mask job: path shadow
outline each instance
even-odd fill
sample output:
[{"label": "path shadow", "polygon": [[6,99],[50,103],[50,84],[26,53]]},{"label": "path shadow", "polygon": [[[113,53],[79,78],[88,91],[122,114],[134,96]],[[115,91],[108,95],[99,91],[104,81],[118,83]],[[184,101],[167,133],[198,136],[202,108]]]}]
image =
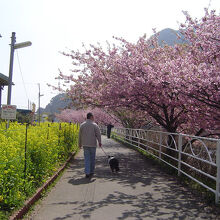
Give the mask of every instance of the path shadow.
[{"label": "path shadow", "polygon": [[[95,175],[95,179],[88,180],[84,178],[80,178],[80,176],[84,175],[83,169],[84,165],[84,161],[82,157],[76,158],[76,160],[72,161],[67,172],[73,172],[74,176],[67,177],[69,185],[92,184],[96,179],[100,182],[97,184],[102,184],[114,182],[121,187],[127,189],[126,193],[119,190],[117,188],[103,198],[99,201],[80,201],[72,203],[74,207],[70,213],[53,219],[57,220],[74,219],[74,216],[81,216],[81,219],[89,219],[92,217],[101,213],[105,214],[106,210],[114,215],[120,208],[121,212],[120,216],[112,219],[122,220],[127,219],[168,219],[172,220],[177,219],[219,219],[218,214],[209,209],[205,203],[201,202],[201,198],[193,196],[190,191],[186,189],[176,181],[176,178],[165,173],[152,164],[151,161],[144,159],[141,155],[134,151],[126,151],[127,148],[117,143],[113,146],[113,141],[108,139],[105,148],[106,152],[113,152],[115,156],[119,159],[121,171],[117,174],[112,174],[107,163],[107,158],[100,152],[98,152],[97,157]],[[138,187],[145,187],[149,191],[136,193],[132,191]],[[53,203],[57,205],[67,205],[71,203],[69,202],[64,203]]]},{"label": "path shadow", "polygon": [[[168,181],[173,179],[172,177],[163,172],[158,170],[156,166],[155,168],[149,161],[143,160],[143,157],[139,155],[135,151],[126,154],[122,153],[115,153],[115,156],[119,159],[120,167],[120,172],[116,174],[112,173],[108,164],[107,165],[107,160],[106,156],[98,156],[96,162],[95,177],[99,179],[104,182],[109,181],[116,181],[120,184],[124,186],[129,186],[135,188],[137,183],[139,183],[143,186],[151,185],[152,183],[156,183],[159,179],[163,178],[167,178]],[[69,183],[73,183],[77,177],[84,175],[84,162],[83,158],[77,158],[76,160],[71,162],[70,166],[67,172],[73,173],[74,176],[67,177],[69,182]]]},{"label": "path shadow", "polygon": [[75,178],[69,180],[68,183],[72,184],[73,185],[78,185],[89,184],[95,181],[97,179],[92,178],[91,180],[91,178],[87,178],[83,177],[84,178],[77,178],[73,179]]},{"label": "path shadow", "polygon": [[[178,192],[171,196],[164,196],[161,198],[154,198],[152,194],[148,192],[136,195],[132,195],[131,193],[124,193],[117,191],[110,194],[105,198],[100,201],[96,202],[82,202],[74,203],[75,206],[72,212],[64,216],[55,218],[55,220],[74,219],[74,216],[82,216],[81,220],[82,219],[89,219],[95,211],[99,210],[103,210],[103,216],[106,208],[113,209],[111,210],[114,214],[114,207],[121,207],[122,211],[120,216],[115,219],[121,220],[128,219],[168,219],[172,220],[177,219],[220,219],[215,215],[204,211],[206,207],[198,202],[195,202],[186,195],[181,198],[175,196]],[[130,206],[129,210],[127,209],[123,210],[123,206]],[[200,210],[196,213],[195,210]],[[194,203],[192,208],[192,202]]]}]

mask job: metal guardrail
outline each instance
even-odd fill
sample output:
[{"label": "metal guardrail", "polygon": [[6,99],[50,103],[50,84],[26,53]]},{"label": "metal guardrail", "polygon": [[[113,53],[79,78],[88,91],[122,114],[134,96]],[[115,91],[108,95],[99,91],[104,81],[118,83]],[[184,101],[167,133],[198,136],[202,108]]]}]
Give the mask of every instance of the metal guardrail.
[{"label": "metal guardrail", "polygon": [[100,128],[101,134],[103,135],[107,135],[107,126],[99,126]]},{"label": "metal guardrail", "polygon": [[[120,140],[144,151],[177,170],[179,176],[183,174],[215,194],[215,202],[218,203],[220,199],[220,139],[208,138],[183,134],[164,132],[159,131],[138,129],[122,128],[113,128],[112,133],[115,137]],[[206,182],[202,180],[205,178],[215,182],[214,186],[208,186]],[[102,134],[106,134],[106,127],[101,127]]]}]

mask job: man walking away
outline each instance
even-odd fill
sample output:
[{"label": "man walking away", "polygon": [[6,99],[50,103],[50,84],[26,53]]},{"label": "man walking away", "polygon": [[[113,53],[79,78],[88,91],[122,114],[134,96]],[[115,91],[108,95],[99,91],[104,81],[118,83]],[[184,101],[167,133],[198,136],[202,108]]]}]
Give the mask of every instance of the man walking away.
[{"label": "man walking away", "polygon": [[97,139],[99,143],[100,148],[101,146],[101,135],[100,130],[97,124],[95,123],[94,122],[94,117],[92,113],[88,113],[87,116],[87,120],[80,125],[79,136],[79,147],[82,148],[83,146],[84,154],[85,170],[86,178],[93,176],[95,167],[95,159],[96,155]]},{"label": "man walking away", "polygon": [[111,129],[114,127],[110,122],[107,126],[107,137],[110,138],[111,134]]}]

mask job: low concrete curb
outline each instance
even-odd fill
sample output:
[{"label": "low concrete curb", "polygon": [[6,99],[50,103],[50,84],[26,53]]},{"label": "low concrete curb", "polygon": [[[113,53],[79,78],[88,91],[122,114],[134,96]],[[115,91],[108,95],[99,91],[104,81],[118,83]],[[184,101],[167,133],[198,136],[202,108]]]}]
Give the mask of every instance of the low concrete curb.
[{"label": "low concrete curb", "polygon": [[22,219],[22,218],[28,211],[35,202],[40,199],[41,195],[42,192],[46,189],[47,189],[50,184],[54,182],[61,172],[65,169],[67,165],[75,154],[76,154],[76,152],[72,152],[70,157],[69,157],[65,163],[50,179],[45,182],[43,186],[39,188],[33,196],[25,202],[23,207],[11,216],[9,219],[12,220]]}]

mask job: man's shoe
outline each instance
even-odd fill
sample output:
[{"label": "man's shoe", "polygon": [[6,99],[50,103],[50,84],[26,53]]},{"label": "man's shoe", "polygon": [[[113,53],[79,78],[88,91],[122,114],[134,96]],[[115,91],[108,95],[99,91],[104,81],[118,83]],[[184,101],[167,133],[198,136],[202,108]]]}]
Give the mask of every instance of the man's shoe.
[{"label": "man's shoe", "polygon": [[94,174],[95,173],[90,173],[90,177],[92,177]]},{"label": "man's shoe", "polygon": [[85,177],[88,178],[91,176],[88,174],[86,174]]}]

